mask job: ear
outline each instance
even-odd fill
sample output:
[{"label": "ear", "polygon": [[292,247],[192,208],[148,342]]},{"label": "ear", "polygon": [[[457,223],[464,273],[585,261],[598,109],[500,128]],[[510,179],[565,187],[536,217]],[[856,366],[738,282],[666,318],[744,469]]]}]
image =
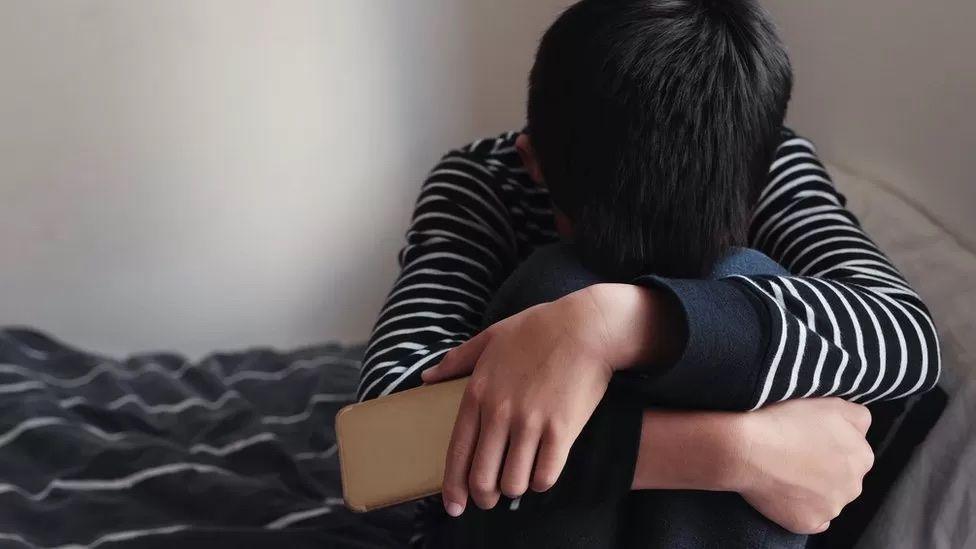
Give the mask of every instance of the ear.
[{"label": "ear", "polygon": [[515,146],[528,173],[532,180],[538,184],[544,185],[544,180],[541,169],[529,136],[525,133],[520,133],[516,140]]}]

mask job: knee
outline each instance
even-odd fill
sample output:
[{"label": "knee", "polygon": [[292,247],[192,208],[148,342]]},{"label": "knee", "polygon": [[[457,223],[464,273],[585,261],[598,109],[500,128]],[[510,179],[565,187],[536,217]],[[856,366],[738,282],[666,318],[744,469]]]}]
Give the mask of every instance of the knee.
[{"label": "knee", "polygon": [[583,267],[571,243],[560,242],[539,248],[516,268],[495,293],[485,315],[483,325],[487,326],[540,303],[549,302],[604,280]]},{"label": "knee", "polygon": [[717,279],[735,275],[785,275],[790,274],[782,266],[758,250],[747,248],[733,248],[721,259],[714,266],[708,278]]}]

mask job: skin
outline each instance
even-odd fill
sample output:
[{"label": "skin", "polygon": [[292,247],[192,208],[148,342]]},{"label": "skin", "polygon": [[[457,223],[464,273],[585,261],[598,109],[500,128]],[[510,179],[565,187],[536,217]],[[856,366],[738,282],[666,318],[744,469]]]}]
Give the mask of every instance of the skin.
[{"label": "skin", "polygon": [[[445,509],[451,517],[462,514],[470,497],[479,508],[492,509],[502,494],[516,498],[530,489],[539,492],[550,489],[559,478],[572,445],[604,395],[614,372],[636,367],[651,368],[671,365],[683,341],[680,314],[675,304],[654,290],[623,284],[597,284],[546,304],[538,305],[499,322],[448,353],[438,365],[422,373],[425,384],[471,375],[456,421],[446,461],[443,494]],[[691,489],[737,491],[758,511],[790,531],[806,534],[824,531],[844,506],[859,495],[863,477],[873,464],[873,455],[864,437],[871,420],[867,408],[835,399],[813,399],[776,404],[752,413],[645,411],[633,489]],[[544,181],[526,135],[516,141],[527,170],[538,183]],[[557,212],[557,225],[564,234],[571,234],[571,224]]]}]

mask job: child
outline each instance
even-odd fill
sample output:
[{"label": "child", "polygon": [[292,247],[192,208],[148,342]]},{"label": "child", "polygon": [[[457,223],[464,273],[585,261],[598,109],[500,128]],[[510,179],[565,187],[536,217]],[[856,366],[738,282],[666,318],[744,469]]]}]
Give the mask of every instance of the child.
[{"label": "child", "polygon": [[[475,143],[446,155],[424,184],[400,259],[402,271],[375,326],[364,360],[359,397],[367,399],[474,371],[483,395],[466,394],[456,425],[443,496],[447,513],[462,518],[430,527],[434,546],[553,546],[596,547],[799,546],[806,542],[761,516],[759,512],[796,532],[818,533],[855,494],[845,492],[810,515],[804,505],[819,498],[784,500],[769,494],[629,492],[644,455],[640,414],[608,422],[606,410],[595,408],[607,386],[593,383],[593,363],[616,371],[642,369],[634,382],[649,404],[701,409],[748,410],[799,397],[843,395],[852,400],[900,397],[932,387],[938,376],[937,340],[924,306],[846,211],[809,143],[781,129],[792,84],[789,60],[758,0],[583,0],[567,10],[545,34],[530,77],[527,130]],[[559,306],[566,291],[592,284],[629,293],[600,309],[619,320],[608,336],[633,353],[624,358],[576,353],[549,338],[554,324],[563,325],[566,346],[594,339],[594,318]],[[534,462],[533,491],[584,484],[606,494],[624,491],[611,505],[540,510],[525,502],[516,512],[506,505],[485,516],[466,506],[469,494],[482,509],[526,492]],[[518,411],[541,409],[558,410],[564,430],[550,439],[520,436]],[[797,273],[815,265],[821,278],[784,278],[780,264]],[[484,323],[551,299],[558,299],[501,321],[476,335]],[[603,425],[580,436],[582,458],[566,457],[584,426]],[[674,463],[720,461],[723,456],[708,454]],[[734,249],[745,245],[762,250],[775,260]],[[897,372],[895,355],[917,357]],[[546,248],[563,236],[573,247]],[[545,390],[527,391],[546,374]],[[880,288],[887,299],[879,300],[865,284]],[[843,484],[860,487],[858,472]],[[734,267],[744,252],[746,269]]]}]

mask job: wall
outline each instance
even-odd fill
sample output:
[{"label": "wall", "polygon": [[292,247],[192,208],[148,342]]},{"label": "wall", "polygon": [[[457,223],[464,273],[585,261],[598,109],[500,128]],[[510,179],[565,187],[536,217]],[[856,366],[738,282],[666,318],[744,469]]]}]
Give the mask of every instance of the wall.
[{"label": "wall", "polygon": [[68,341],[106,353],[175,348],[195,356],[213,349],[265,344],[290,346],[332,339],[364,340],[395,274],[395,257],[414,197],[427,170],[447,148],[522,124],[524,83],[537,38],[563,2],[554,0],[369,0],[205,0],[60,0],[3,0],[0,11],[0,324],[32,324]]},{"label": "wall", "polygon": [[968,0],[892,0],[865,2],[842,0],[767,0],[791,49],[797,77],[796,95],[790,111],[793,125],[815,139],[823,156],[863,176],[891,184],[913,202],[921,206],[972,249],[976,249],[976,186],[973,175],[976,170],[976,42],[972,25],[976,18],[976,4]]},{"label": "wall", "polygon": [[[427,169],[447,147],[521,124],[525,79],[537,37],[565,0],[140,0],[2,0],[0,12],[0,324],[33,324],[69,341],[109,353],[173,347],[196,355],[212,349],[264,344],[288,346],[334,339],[363,340],[395,273],[395,259],[414,194]],[[792,48],[798,78],[791,122],[818,142],[824,157],[865,175],[890,182],[965,239],[976,243],[976,187],[971,182],[976,139],[973,109],[976,90],[976,60],[970,32],[976,6],[966,0],[860,2],[767,0]]]}]

